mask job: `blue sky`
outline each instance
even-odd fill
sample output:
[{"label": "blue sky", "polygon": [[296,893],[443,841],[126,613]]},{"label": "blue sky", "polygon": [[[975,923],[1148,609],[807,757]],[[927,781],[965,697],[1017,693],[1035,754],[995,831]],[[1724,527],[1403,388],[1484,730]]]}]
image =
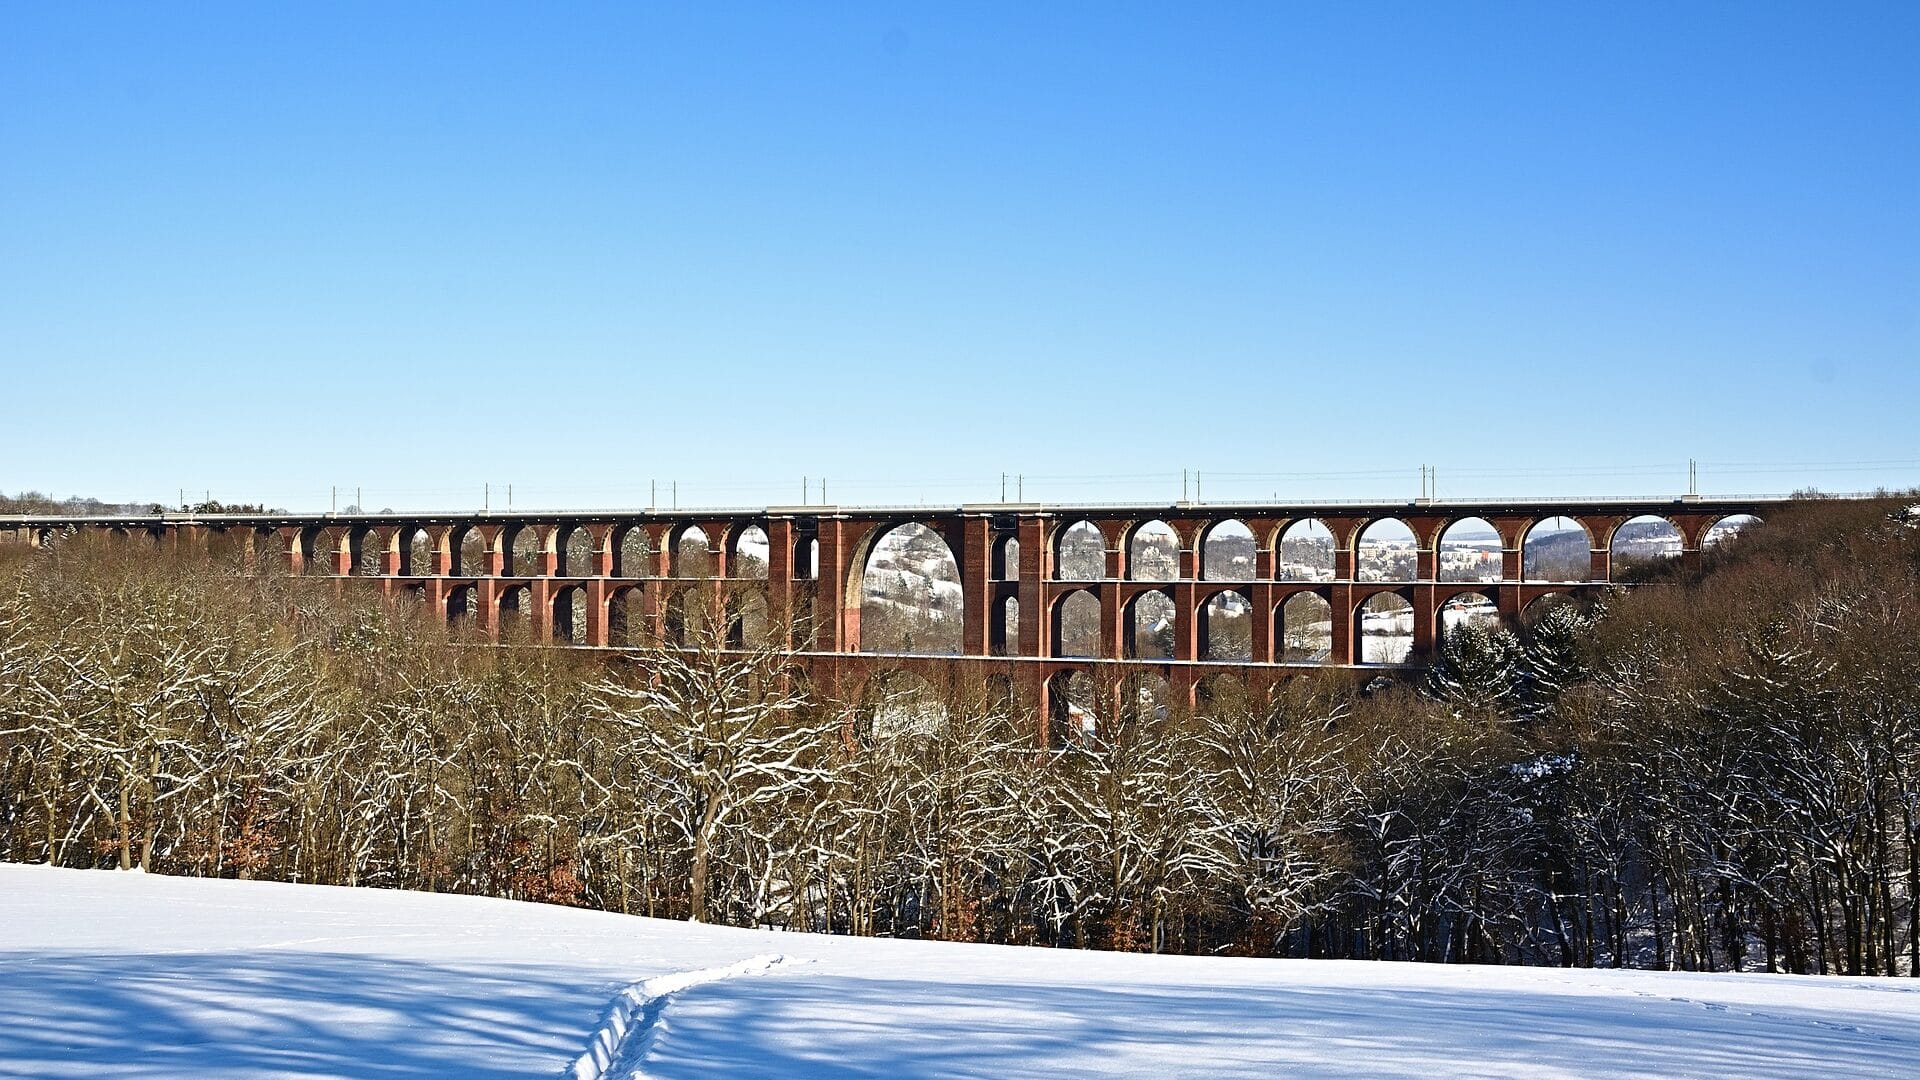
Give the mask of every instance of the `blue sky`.
[{"label": "blue sky", "polygon": [[513,6],[13,5],[0,12],[0,356],[9,406],[0,488],[167,500],[181,488],[305,509],[359,485],[369,506],[467,507],[513,483],[519,506],[644,506],[652,479],[690,505],[797,502],[803,476],[828,476],[834,502],[947,502],[997,499],[1001,472],[1028,474],[1027,498],[1174,499],[1182,468],[1203,473],[1206,497],[1414,497],[1421,463],[1437,464],[1445,495],[1679,493],[1695,457],[1705,490],[1731,493],[1920,483],[1920,5],[1725,5],[856,5]]}]

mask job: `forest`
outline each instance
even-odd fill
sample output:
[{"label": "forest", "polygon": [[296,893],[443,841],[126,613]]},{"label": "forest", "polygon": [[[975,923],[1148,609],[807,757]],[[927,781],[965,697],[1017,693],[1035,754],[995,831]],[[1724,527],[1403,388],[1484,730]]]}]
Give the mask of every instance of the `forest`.
[{"label": "forest", "polygon": [[[957,682],[900,702],[842,704],[815,692],[784,657],[764,649],[639,650],[617,660],[560,649],[482,647],[352,587],[266,576],[76,536],[43,548],[0,548],[0,860],[472,893],[675,918],[833,933],[1184,953],[1920,976],[1920,510],[1912,497],[1803,501],[1708,552],[1701,565],[1664,564],[1593,604],[1553,607],[1527,627],[1459,626],[1425,677],[1403,681],[1337,670],[1290,679],[1269,698],[1215,692],[1192,708],[1130,709],[1043,745],[1030,706]],[[924,721],[874,724],[875,710]]]}]

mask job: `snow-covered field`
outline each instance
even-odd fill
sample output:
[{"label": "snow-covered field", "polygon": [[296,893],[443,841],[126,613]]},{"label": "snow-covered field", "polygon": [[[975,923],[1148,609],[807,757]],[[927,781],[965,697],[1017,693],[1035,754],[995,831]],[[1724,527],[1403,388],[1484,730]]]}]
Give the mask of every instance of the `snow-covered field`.
[{"label": "snow-covered field", "polygon": [[0,865],[0,1077],[236,1076],[505,1077],[645,1077],[1524,1077],[1920,1077],[1920,984],[1903,980],[1732,976],[1141,956],[851,939],[713,928],[469,897],[60,870]]}]

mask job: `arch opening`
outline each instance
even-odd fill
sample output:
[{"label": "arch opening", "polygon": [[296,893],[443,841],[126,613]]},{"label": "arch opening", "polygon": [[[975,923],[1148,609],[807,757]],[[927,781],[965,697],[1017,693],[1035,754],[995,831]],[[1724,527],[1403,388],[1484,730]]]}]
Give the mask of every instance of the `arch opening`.
[{"label": "arch opening", "polygon": [[796,580],[816,580],[819,575],[819,543],[816,536],[801,536],[796,539],[792,559],[793,573]]},{"label": "arch opening", "polygon": [[1236,589],[1216,593],[1202,606],[1200,624],[1203,658],[1216,661],[1239,662],[1252,661],[1252,604],[1250,598]]},{"label": "arch opening", "polygon": [[606,616],[608,644],[614,646],[637,647],[644,645],[642,629],[641,613],[637,606],[641,598],[640,587],[631,585],[616,588],[608,595]]},{"label": "arch opening", "polygon": [[373,528],[356,528],[349,531],[350,563],[350,573],[355,576],[380,576],[384,573],[385,538],[381,530]]},{"label": "arch opening", "polygon": [[1167,522],[1152,519],[1134,530],[1128,542],[1128,575],[1132,580],[1149,581],[1174,581],[1178,579],[1180,545],[1177,533]]},{"label": "arch opening", "polygon": [[957,560],[940,534],[920,523],[906,523],[888,530],[873,542],[862,569],[860,588],[860,651],[946,655],[960,653],[964,628],[964,603]]},{"label": "arch opening", "polygon": [[1497,605],[1491,598],[1479,592],[1460,593],[1447,599],[1441,606],[1439,628],[1442,639],[1462,626],[1472,625],[1490,632],[1499,628],[1501,620]]},{"label": "arch opening", "polygon": [[1058,672],[1048,680],[1047,743],[1053,749],[1088,745],[1098,736],[1099,716],[1096,682],[1087,673],[1079,671]]},{"label": "arch opening", "polygon": [[1100,602],[1090,590],[1078,589],[1057,600],[1054,610],[1053,656],[1058,657],[1097,657],[1101,654],[1100,643]]},{"label": "arch opening", "polygon": [[1055,579],[1066,581],[1097,581],[1105,577],[1105,540],[1099,528],[1089,521],[1081,520],[1060,529],[1056,535],[1055,548]]},{"label": "arch opening", "polygon": [[1130,728],[1145,724],[1156,724],[1166,720],[1172,698],[1171,686],[1166,679],[1153,672],[1133,672],[1122,679],[1118,697],[1119,715],[1117,719],[1119,727]]},{"label": "arch opening", "polygon": [[1251,713],[1252,696],[1246,683],[1236,676],[1224,673],[1216,673],[1200,679],[1194,686],[1194,708],[1198,714],[1217,717],[1222,716],[1247,715]]},{"label": "arch opening", "polygon": [[1537,597],[1526,605],[1521,611],[1520,620],[1522,627],[1530,628],[1537,624],[1548,612],[1560,607],[1577,604],[1575,600],[1570,594],[1562,592],[1548,592]]},{"label": "arch opening", "polygon": [[529,586],[521,585],[504,589],[498,597],[499,617],[497,621],[500,641],[508,643],[524,643],[531,640],[532,593]]},{"label": "arch opening", "polygon": [[1320,519],[1308,518],[1289,525],[1282,534],[1277,555],[1277,579],[1284,581],[1332,581],[1335,573],[1334,539],[1330,529]]},{"label": "arch opening", "polygon": [[477,607],[477,599],[475,587],[467,585],[459,585],[448,591],[446,598],[446,613],[449,629],[455,631],[461,631],[473,626]]},{"label": "arch opening", "polygon": [[1568,582],[1588,580],[1592,570],[1591,539],[1584,525],[1572,518],[1552,517],[1536,522],[1527,530],[1522,542],[1523,577],[1527,580]]},{"label": "arch opening", "polygon": [[1331,655],[1333,620],[1332,608],[1328,600],[1314,593],[1303,592],[1292,595],[1281,605],[1280,620],[1281,661],[1288,663],[1326,663]]},{"label": "arch opening", "polygon": [[564,587],[555,591],[551,601],[552,632],[555,643],[582,645],[587,643],[588,615],[586,596],[584,588],[576,585]]},{"label": "arch opening", "polygon": [[994,655],[1005,656],[1018,654],[1020,639],[1019,604],[1018,596],[1008,596],[1002,599],[998,607],[998,618],[992,621],[990,646]]},{"label": "arch opening", "polygon": [[1174,656],[1176,607],[1171,597],[1163,591],[1155,590],[1141,593],[1133,599],[1127,621],[1128,637],[1128,657],[1138,659],[1170,659]]},{"label": "arch opening", "polygon": [[745,587],[728,597],[728,620],[727,643],[731,649],[760,649],[773,645],[768,601],[763,591],[756,587]]},{"label": "arch opening", "polygon": [[1714,548],[1733,540],[1753,526],[1759,524],[1762,519],[1750,514],[1735,514],[1719,519],[1706,529],[1702,537],[1702,548]]},{"label": "arch opening", "polygon": [[537,528],[532,525],[509,525],[501,535],[501,551],[503,558],[503,577],[531,577],[540,574],[542,539]]},{"label": "arch opening", "polygon": [[432,531],[424,527],[415,527],[404,528],[398,548],[401,558],[401,575],[418,577],[437,576],[438,570],[436,555],[436,537]]},{"label": "arch opening", "polygon": [[670,546],[670,575],[677,578],[705,578],[711,575],[710,541],[706,532],[698,525],[687,525],[674,536]]},{"label": "arch opening", "polygon": [[1417,544],[1412,530],[1398,518],[1384,518],[1372,522],[1363,529],[1356,540],[1355,563],[1355,579],[1361,581],[1414,581],[1417,576]]},{"label": "arch opening", "polygon": [[1612,567],[1616,576],[1655,569],[1680,554],[1683,549],[1683,539],[1679,530],[1669,519],[1655,515],[1642,515],[1625,521],[1615,530],[1609,546]]},{"label": "arch opening", "polygon": [[480,529],[462,526],[449,541],[452,558],[452,576],[477,577],[489,574],[489,545],[485,535]]},{"label": "arch opening", "polygon": [[666,600],[662,608],[662,639],[667,646],[680,649],[695,648],[704,640],[708,626],[708,598],[703,587],[690,587],[677,588]]},{"label": "arch opening", "polygon": [[558,557],[558,575],[562,577],[577,578],[592,576],[594,572],[595,541],[592,532],[586,525],[575,525],[562,526],[562,531],[557,539],[556,550]]},{"label": "arch opening", "polygon": [[1249,581],[1254,580],[1257,544],[1251,529],[1239,519],[1228,519],[1212,526],[1207,530],[1201,546],[1201,577],[1207,580],[1228,581]]},{"label": "arch opening", "polygon": [[1444,582],[1498,582],[1503,576],[1503,541],[1494,526],[1483,518],[1471,517],[1450,523],[1441,535],[1437,551],[1438,580]]},{"label": "arch opening", "polygon": [[1017,580],[1019,573],[1019,542],[1016,535],[1009,533],[998,536],[994,541],[992,559],[991,574],[992,580],[1003,581]]},{"label": "arch opening", "polygon": [[303,565],[303,573],[316,576],[331,576],[336,572],[335,561],[339,540],[336,530],[323,527],[310,527],[297,534],[296,541]]},{"label": "arch opening", "polygon": [[638,524],[620,529],[613,535],[614,577],[635,578],[649,576],[649,559],[651,547],[646,529]]},{"label": "arch opening", "polygon": [[752,525],[740,531],[733,544],[733,558],[729,570],[729,576],[734,578],[764,580],[768,577],[770,542],[766,531],[758,525]]},{"label": "arch opening", "polygon": [[1396,665],[1406,663],[1412,648],[1414,624],[1414,609],[1407,599],[1395,593],[1378,593],[1363,602],[1357,612],[1360,664]]}]

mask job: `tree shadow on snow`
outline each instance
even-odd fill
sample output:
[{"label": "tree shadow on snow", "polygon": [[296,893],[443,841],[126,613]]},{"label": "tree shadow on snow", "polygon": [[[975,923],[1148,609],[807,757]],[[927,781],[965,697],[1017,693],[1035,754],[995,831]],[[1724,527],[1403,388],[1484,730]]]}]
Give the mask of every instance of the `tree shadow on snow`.
[{"label": "tree shadow on snow", "polygon": [[229,1077],[276,1075],[387,1078],[459,1076],[481,1078],[556,1074],[581,1049],[615,989],[575,970],[499,964],[434,964],[362,955],[282,950],[256,950],[214,954],[0,952],[0,1076]]},{"label": "tree shadow on snow", "polygon": [[1908,1075],[1920,1044],[1920,1017],[1910,1011],[1856,1016],[1830,1008],[1722,1006],[1618,990],[1560,987],[1545,989],[1186,986],[1134,985],[1110,988],[806,977],[802,974],[710,984],[678,996],[666,1007],[646,1069],[648,1077],[889,1077],[1132,1076],[1273,1077],[1627,1076],[1830,1077],[1837,1075]]}]

